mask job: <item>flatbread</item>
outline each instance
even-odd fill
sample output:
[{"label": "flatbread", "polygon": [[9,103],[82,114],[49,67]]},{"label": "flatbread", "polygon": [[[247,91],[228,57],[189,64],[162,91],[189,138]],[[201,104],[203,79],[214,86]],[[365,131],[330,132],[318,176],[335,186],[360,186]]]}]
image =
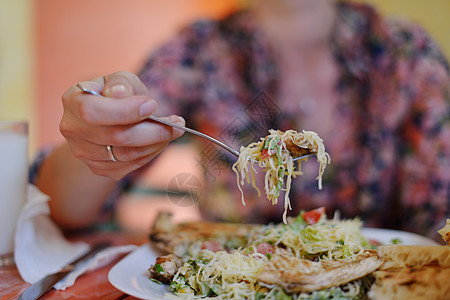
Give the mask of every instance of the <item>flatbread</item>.
[{"label": "flatbread", "polygon": [[442,229],[438,230],[438,232],[442,237],[447,244],[448,245],[450,245],[450,219],[447,219],[446,222],[446,224]]},{"label": "flatbread", "polygon": [[406,268],[416,268],[424,266],[438,266],[446,268],[450,268],[450,247],[444,246],[424,246],[402,245],[390,245],[388,246],[379,246],[377,250],[381,258],[385,261],[380,268],[380,270]]},{"label": "flatbread", "polygon": [[385,261],[378,270],[373,273],[375,281],[368,293],[369,299],[377,300],[380,299],[423,299],[427,300],[436,299],[450,299],[450,247],[446,246],[416,246],[394,245],[392,246],[380,246],[378,249],[378,255]]},{"label": "flatbread", "polygon": [[368,298],[374,300],[383,300],[387,299],[394,300],[419,300],[417,299],[431,300],[450,299],[450,268],[444,268],[437,266],[428,266],[419,268],[407,268],[375,271],[373,274],[375,277],[375,281],[368,293]]},{"label": "flatbread", "polygon": [[231,223],[209,222],[204,221],[174,224],[170,213],[165,212],[161,212],[157,217],[151,231],[149,238],[158,248],[168,253],[174,253],[180,257],[184,255],[192,244],[204,241],[213,240],[218,242],[224,245],[232,239],[239,241],[239,239],[245,239],[246,235],[259,225]]}]

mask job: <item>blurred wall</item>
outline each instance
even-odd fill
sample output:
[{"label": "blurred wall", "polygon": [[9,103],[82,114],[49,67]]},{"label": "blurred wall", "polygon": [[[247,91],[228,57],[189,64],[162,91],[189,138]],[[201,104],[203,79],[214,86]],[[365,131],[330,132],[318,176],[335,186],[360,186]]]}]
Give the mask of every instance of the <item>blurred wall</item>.
[{"label": "blurred wall", "polygon": [[61,141],[58,127],[62,113],[61,96],[66,89],[76,82],[89,79],[116,71],[123,70],[136,72],[151,50],[174,34],[181,26],[201,17],[219,17],[233,9],[236,4],[235,0],[212,1],[208,0],[94,0],[36,0],[36,34],[37,40],[36,51],[36,77],[39,124],[38,140],[41,145]]},{"label": "blurred wall", "polygon": [[[33,11],[32,0],[0,0],[0,120],[12,120],[14,119],[27,120],[34,124],[34,108],[33,63],[33,41],[32,37]],[[35,144],[35,133],[30,125],[31,146]]]},{"label": "blurred wall", "polygon": [[423,0],[357,0],[361,2],[369,3],[378,8],[380,12],[386,15],[409,19],[422,25],[435,39],[437,41],[448,58],[450,58],[450,36],[448,32],[450,25],[450,0],[433,0],[429,1]]},{"label": "blurred wall", "polygon": [[[58,127],[62,112],[60,97],[64,90],[75,82],[118,70],[136,71],[150,51],[165,40],[184,24],[201,16],[219,17],[235,7],[250,0],[120,0],[0,0],[0,118],[9,117],[28,118],[31,123],[31,149],[62,141]],[[450,37],[446,31],[450,26],[450,0],[354,0],[372,3],[385,14],[409,18],[422,24],[436,39],[446,54],[450,58]]]}]

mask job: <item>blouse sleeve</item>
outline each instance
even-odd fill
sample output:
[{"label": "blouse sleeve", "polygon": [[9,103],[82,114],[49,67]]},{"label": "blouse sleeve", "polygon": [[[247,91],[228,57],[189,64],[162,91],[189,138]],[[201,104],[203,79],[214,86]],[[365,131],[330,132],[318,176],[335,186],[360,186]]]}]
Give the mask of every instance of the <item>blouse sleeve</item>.
[{"label": "blouse sleeve", "polygon": [[400,132],[406,143],[401,147],[401,158],[403,162],[401,166],[400,175],[402,187],[400,199],[404,212],[405,228],[415,229],[419,228],[426,229],[424,233],[432,236],[436,235],[436,231],[445,224],[445,219],[450,216],[450,86],[450,77],[448,63],[435,43],[420,27],[416,26],[409,32],[404,31],[402,37],[405,42],[401,48],[402,54],[399,59],[400,73],[405,79],[405,83],[401,88],[412,97],[409,98],[410,105]]},{"label": "blouse sleeve", "polygon": [[40,149],[37,154],[35,158],[32,161],[29,168],[29,183],[36,185],[39,174],[43,164],[48,155],[53,151],[53,147],[45,147],[41,149]]}]

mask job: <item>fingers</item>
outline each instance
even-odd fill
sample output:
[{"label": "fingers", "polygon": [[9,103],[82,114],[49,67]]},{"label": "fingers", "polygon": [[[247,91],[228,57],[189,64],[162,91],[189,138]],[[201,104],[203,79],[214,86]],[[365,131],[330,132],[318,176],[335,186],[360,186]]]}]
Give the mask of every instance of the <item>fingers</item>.
[{"label": "fingers", "polygon": [[117,160],[116,162],[110,161],[105,145],[96,144],[82,140],[68,138],[67,140],[73,154],[77,158],[84,162],[91,170],[95,174],[112,178],[118,180],[125,176],[127,174],[141,167],[149,162],[161,152],[166,147],[168,143],[153,144],[148,146],[138,147],[112,147],[111,150]]},{"label": "fingers", "polygon": [[[150,96],[148,90],[145,85],[135,74],[128,72],[120,71],[101,77],[96,78],[90,81],[82,82],[79,83],[82,87],[93,91],[106,97],[125,98],[133,95],[137,95],[149,97]],[[66,92],[73,92],[78,89],[75,85]]]},{"label": "fingers", "polygon": [[137,147],[113,147],[112,150],[118,161],[116,163],[109,160],[105,146],[82,142],[74,143],[70,143],[72,152],[75,157],[83,161],[91,170],[94,174],[109,177],[118,180],[125,176],[127,174],[141,167],[149,162],[161,152],[168,144],[162,144],[136,148]]},{"label": "fingers", "polygon": [[[72,145],[71,150],[74,156],[79,159],[86,162],[91,161],[106,162],[110,161],[107,153],[106,146],[74,138],[69,138],[69,144]],[[157,153],[167,145],[167,143],[160,143],[147,146],[137,147],[127,147],[113,146],[112,151],[117,160],[121,162],[131,162],[138,159]]]},{"label": "fingers", "polygon": [[82,120],[88,123],[98,125],[121,125],[137,123],[153,113],[157,107],[156,101],[146,97],[140,96],[131,96],[125,99],[111,98],[87,95],[79,102],[77,107],[74,107],[74,111],[79,115]]},{"label": "fingers", "polygon": [[104,96],[102,97],[83,93],[77,85],[75,85],[68,89],[63,96],[63,105],[75,114],[80,117],[82,121],[93,124],[100,125],[133,124],[140,121],[155,111],[157,107],[156,101],[152,100],[149,96],[147,88],[137,76],[128,72],[117,72],[112,74],[97,78],[91,81],[80,82],[79,84],[82,88],[94,91]]},{"label": "fingers", "polygon": [[127,72],[118,72],[108,75],[104,76],[104,81],[105,81],[102,94],[107,97],[122,98],[128,97],[132,95],[141,95],[149,97],[148,91],[146,87],[140,79],[134,74]]},{"label": "fingers", "polygon": [[[178,130],[168,126],[152,122],[143,122],[131,125],[113,126],[91,126],[85,123],[77,123],[75,128],[70,128],[73,124],[69,118],[65,118],[61,123],[60,128],[61,133],[66,137],[70,137],[88,141],[95,144],[104,145],[138,147],[154,144],[167,143],[177,138],[183,134],[183,131]],[[178,117],[172,116],[164,119],[184,126],[184,122]]]},{"label": "fingers", "polygon": [[[126,72],[118,72],[89,81],[79,83],[83,89],[95,91],[103,96],[98,96],[85,93],[75,85],[68,89],[63,96],[64,113],[60,125],[60,131],[66,139],[74,156],[86,163],[94,174],[118,179],[146,164],[163,150],[169,142],[183,134],[184,132],[162,124],[143,121],[157,109],[157,103],[149,97],[147,90],[137,76]],[[118,162],[110,161],[106,151],[106,145],[111,145]],[[164,118],[176,124],[184,125],[184,120],[176,116]]]},{"label": "fingers", "polygon": [[[157,107],[156,101],[146,96],[132,96],[120,99],[118,98],[102,97],[83,93],[78,87],[72,87],[64,94],[62,99],[65,110],[78,117],[82,121],[94,125],[120,125],[137,123],[155,111]],[[82,82],[83,87],[89,86],[93,86],[94,82]]]},{"label": "fingers", "polygon": [[112,178],[116,180],[120,180],[122,178],[127,174],[134,171],[147,164],[159,153],[154,154],[156,155],[151,155],[144,157],[138,159],[130,162],[119,162],[121,161],[115,162],[109,161],[105,162],[95,161],[87,161],[86,163],[93,173],[97,175]]}]

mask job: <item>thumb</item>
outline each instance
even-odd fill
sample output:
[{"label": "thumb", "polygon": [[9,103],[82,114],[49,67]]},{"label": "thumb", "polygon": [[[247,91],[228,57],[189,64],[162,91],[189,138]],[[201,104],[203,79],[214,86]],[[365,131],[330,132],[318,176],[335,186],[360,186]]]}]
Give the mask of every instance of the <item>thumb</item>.
[{"label": "thumb", "polygon": [[140,79],[134,74],[129,72],[121,71],[122,72],[117,72],[104,76],[105,84],[102,92],[103,96],[115,98],[124,98],[129,97],[135,95],[140,95],[149,96],[147,89]]}]

